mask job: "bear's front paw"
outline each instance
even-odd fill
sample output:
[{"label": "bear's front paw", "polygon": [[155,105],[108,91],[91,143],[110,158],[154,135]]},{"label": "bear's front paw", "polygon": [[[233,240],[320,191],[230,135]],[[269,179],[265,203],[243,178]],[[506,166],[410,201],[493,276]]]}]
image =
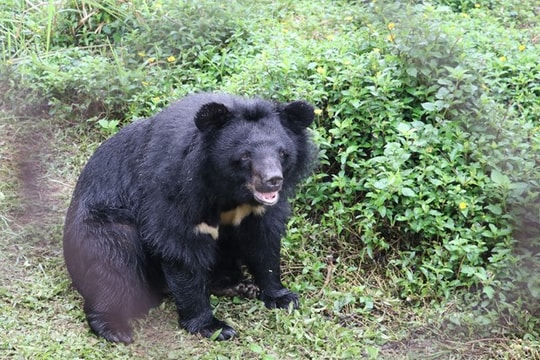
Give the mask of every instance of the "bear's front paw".
[{"label": "bear's front paw", "polygon": [[230,339],[237,336],[237,334],[235,330],[224,322],[217,319],[214,317],[207,324],[200,326],[195,326],[192,324],[185,326],[188,331],[192,333],[198,333],[205,337],[210,338],[221,341]]},{"label": "bear's front paw", "polygon": [[293,309],[297,309],[299,306],[299,295],[284,288],[279,290],[270,292],[266,291],[261,291],[259,297],[264,303],[266,307],[271,309],[276,308],[289,308],[291,305]]}]

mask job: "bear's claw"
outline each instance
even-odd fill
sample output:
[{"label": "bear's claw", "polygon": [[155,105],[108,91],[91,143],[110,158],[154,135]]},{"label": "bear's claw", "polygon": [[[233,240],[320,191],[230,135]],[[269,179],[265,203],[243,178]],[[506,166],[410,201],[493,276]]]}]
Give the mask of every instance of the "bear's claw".
[{"label": "bear's claw", "polygon": [[292,304],[292,309],[298,309],[299,305],[299,295],[286,289],[282,289],[275,292],[269,293],[262,291],[259,296],[259,299],[263,301],[266,307],[271,309],[278,308],[286,309]]}]

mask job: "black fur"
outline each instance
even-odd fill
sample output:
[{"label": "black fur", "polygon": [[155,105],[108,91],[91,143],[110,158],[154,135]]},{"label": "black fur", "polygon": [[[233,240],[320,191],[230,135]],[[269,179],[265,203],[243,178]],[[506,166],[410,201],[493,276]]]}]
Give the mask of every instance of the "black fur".
[{"label": "black fur", "polygon": [[[246,265],[259,289],[259,298],[270,308],[298,307],[298,296],[285,288],[280,281],[280,242],[290,210],[288,199],[292,196],[296,185],[311,169],[315,152],[306,130],[313,119],[313,108],[302,100],[283,105],[257,99],[253,100],[222,94],[196,94],[177,102],[154,117],[136,122],[126,127],[99,147],[80,175],[66,218],[64,233],[64,257],[74,285],[84,298],[84,309],[92,330],[110,341],[127,343],[132,342],[131,319],[145,314],[149,308],[158,304],[167,291],[171,293],[178,310],[180,325],[190,332],[210,337],[219,330],[218,339],[223,340],[236,336],[234,329],[213,316],[209,298],[210,289],[224,293],[226,288],[238,286],[243,280],[241,266]],[[251,287],[246,293],[255,294]]]}]

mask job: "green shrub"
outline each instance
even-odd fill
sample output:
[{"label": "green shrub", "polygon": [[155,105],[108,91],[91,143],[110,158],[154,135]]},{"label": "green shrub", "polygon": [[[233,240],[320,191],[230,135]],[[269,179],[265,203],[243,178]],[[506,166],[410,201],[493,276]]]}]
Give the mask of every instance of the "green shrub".
[{"label": "green shrub", "polygon": [[50,16],[54,17],[55,28],[51,38],[51,45],[55,48],[76,46],[85,47],[106,47],[110,44],[114,44],[119,43],[121,39],[125,34],[129,33],[132,27],[136,25],[137,21],[136,15],[138,14],[136,7],[141,4],[131,4],[127,2],[103,1],[85,0],[68,0],[59,3]]},{"label": "green shrub", "polygon": [[466,12],[467,10],[484,7],[487,8],[492,8],[496,6],[497,0],[438,0],[434,2],[439,4],[448,6],[456,11]]},{"label": "green shrub", "polygon": [[234,3],[226,7],[221,2],[212,0],[200,1],[190,0],[181,2],[173,1],[167,1],[154,6],[150,16],[140,20],[130,33],[123,37],[121,44],[130,53],[137,54],[143,62],[153,58],[157,62],[177,63],[181,64],[186,63],[193,65],[198,57],[212,56],[208,54],[218,53],[243,34],[242,26],[235,20],[238,9],[234,8]]},{"label": "green shrub", "polygon": [[[530,113],[537,114],[534,104],[535,94],[529,90],[518,92],[527,103],[510,117],[503,108],[505,100],[490,78],[505,79],[496,67],[485,69],[486,55],[474,49],[489,43],[487,38],[462,40],[467,31],[457,25],[447,26],[440,18],[465,26],[477,26],[466,17],[424,6],[384,5],[371,7],[371,14],[364,8],[348,9],[341,17],[348,25],[333,23],[333,13],[326,13],[327,33],[317,35],[330,40],[313,43],[297,27],[311,28],[304,17],[294,26],[283,20],[282,27],[272,32],[273,37],[254,45],[261,47],[251,60],[232,63],[244,71],[233,71],[224,88],[236,92],[255,93],[281,98],[306,97],[320,108],[315,135],[320,147],[321,164],[318,173],[309,180],[297,203],[303,211],[308,211],[335,241],[356,244],[359,258],[386,264],[389,276],[394,279],[400,296],[410,300],[449,298],[457,289],[478,289],[485,297],[493,299],[507,269],[515,263],[513,233],[517,220],[513,214],[535,198],[538,188],[538,171],[534,154],[538,145]],[[521,82],[535,81],[526,74]],[[489,63],[501,61],[496,55]]]},{"label": "green shrub", "polygon": [[[83,120],[91,119],[128,120],[153,114],[173,99],[188,92],[214,88],[220,77],[214,73],[201,77],[199,64],[206,63],[206,59],[222,52],[243,33],[234,19],[235,9],[231,7],[225,8],[217,1],[185,1],[180,4],[172,1],[149,3],[143,0],[132,3],[99,2],[77,0],[45,4],[33,7],[15,1],[12,5],[21,7],[20,17],[10,22],[1,37],[10,40],[4,50],[5,83],[11,84],[1,100],[7,106],[17,103],[19,98],[27,97],[23,111],[27,113],[29,108],[49,109],[51,115]],[[28,89],[36,95],[33,99],[28,98]],[[49,19],[39,20],[45,10]],[[110,134],[110,129],[99,126]],[[29,105],[28,100],[36,101]]]}]

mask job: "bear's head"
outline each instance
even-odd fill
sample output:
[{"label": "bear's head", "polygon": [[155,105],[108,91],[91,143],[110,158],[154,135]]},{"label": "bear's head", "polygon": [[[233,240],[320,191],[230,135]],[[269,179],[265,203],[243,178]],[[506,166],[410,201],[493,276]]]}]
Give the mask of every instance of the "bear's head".
[{"label": "bear's head", "polygon": [[202,134],[206,145],[207,162],[210,169],[206,173],[207,180],[211,182],[213,189],[219,189],[216,195],[228,204],[253,203],[271,206],[279,201],[281,193],[291,193],[298,180],[303,176],[312,161],[312,147],[306,129],[314,120],[314,108],[304,101],[297,101],[286,104],[276,104],[261,100],[246,100],[229,103],[212,102],[202,105],[195,117],[195,125]]}]

